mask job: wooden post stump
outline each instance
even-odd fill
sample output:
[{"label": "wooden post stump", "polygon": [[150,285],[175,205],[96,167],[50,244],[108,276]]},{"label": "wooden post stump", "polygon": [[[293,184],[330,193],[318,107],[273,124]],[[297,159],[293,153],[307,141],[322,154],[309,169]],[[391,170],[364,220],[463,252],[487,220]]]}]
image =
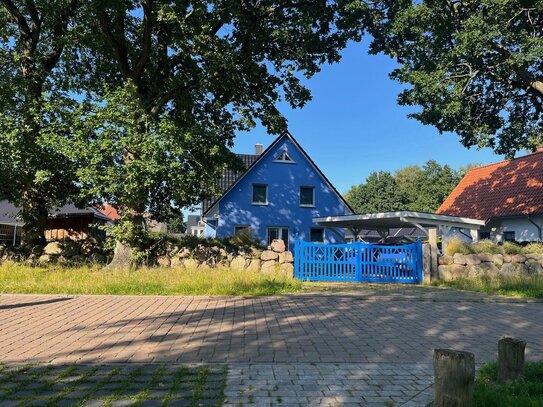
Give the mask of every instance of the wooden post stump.
[{"label": "wooden post stump", "polygon": [[435,382],[434,386],[435,394],[433,407],[473,407],[473,396],[475,373],[475,361],[473,353],[446,349],[434,349],[434,357],[433,361]]},{"label": "wooden post stump", "polygon": [[510,380],[516,380],[524,377],[524,372],[525,352],[526,342],[515,338],[506,337],[499,340],[498,345],[498,382],[504,383]]}]

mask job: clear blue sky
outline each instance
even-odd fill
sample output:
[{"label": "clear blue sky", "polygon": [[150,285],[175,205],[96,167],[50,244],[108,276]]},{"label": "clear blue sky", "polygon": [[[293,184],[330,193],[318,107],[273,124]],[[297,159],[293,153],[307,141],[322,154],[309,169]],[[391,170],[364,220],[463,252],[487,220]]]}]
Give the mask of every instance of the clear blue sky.
[{"label": "clear blue sky", "polygon": [[[423,125],[417,121],[406,117],[413,108],[398,106],[395,100],[402,86],[387,77],[395,65],[393,61],[383,55],[373,56],[367,54],[367,37],[363,44],[352,43],[343,53],[343,60],[338,64],[323,67],[322,71],[306,82],[312,92],[313,98],[303,109],[293,110],[284,102],[278,107],[288,120],[290,131],[339,191],[344,194],[353,184],[359,184],[373,171],[383,170],[392,171],[411,164],[422,165],[431,158],[442,164],[448,164],[455,168],[471,163],[485,164],[502,160],[503,156],[498,156],[488,149],[467,149],[461,145],[456,134],[439,134],[435,128]],[[234,151],[240,153],[253,153],[255,143],[262,143],[266,148],[275,138],[267,134],[264,128],[259,127],[250,132],[239,134],[236,139]]]}]

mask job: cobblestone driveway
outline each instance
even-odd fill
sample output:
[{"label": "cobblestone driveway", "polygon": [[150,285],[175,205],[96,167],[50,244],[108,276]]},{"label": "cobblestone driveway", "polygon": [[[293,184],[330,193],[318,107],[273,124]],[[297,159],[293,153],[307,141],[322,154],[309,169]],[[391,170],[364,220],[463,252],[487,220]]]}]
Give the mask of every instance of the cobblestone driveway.
[{"label": "cobblestone driveway", "polygon": [[[298,295],[256,298],[154,297],[0,295],[0,361],[7,364],[37,362],[60,364],[79,363],[185,363],[228,364],[230,369],[226,395],[229,403],[256,402],[278,404],[274,383],[282,389],[281,406],[293,403],[347,405],[366,392],[362,405],[381,405],[387,397],[398,405],[414,401],[431,382],[431,351],[438,346],[474,351],[477,363],[495,359],[497,340],[504,335],[516,336],[528,342],[527,359],[543,359],[543,304],[535,302],[498,302],[483,296],[446,295],[436,290],[436,295],[425,295],[423,300],[401,295],[378,297],[351,295]],[[349,386],[343,386],[340,380],[350,380],[357,375],[366,377]],[[315,378],[314,386],[304,390],[303,377]],[[374,379],[384,375],[390,378],[385,384]]]}]

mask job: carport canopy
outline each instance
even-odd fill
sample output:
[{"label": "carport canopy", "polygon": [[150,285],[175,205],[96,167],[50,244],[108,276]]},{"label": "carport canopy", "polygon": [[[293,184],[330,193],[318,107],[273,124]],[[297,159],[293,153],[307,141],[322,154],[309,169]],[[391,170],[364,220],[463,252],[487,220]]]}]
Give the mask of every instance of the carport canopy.
[{"label": "carport canopy", "polygon": [[321,217],[314,218],[313,222],[320,226],[328,228],[332,230],[336,229],[348,229],[353,235],[356,238],[362,230],[373,230],[378,231],[384,238],[390,229],[397,228],[415,227],[419,229],[429,236],[429,230],[436,230],[441,227],[444,231],[452,228],[465,229],[476,231],[485,225],[485,221],[476,219],[414,211],[397,211],[389,212]]}]

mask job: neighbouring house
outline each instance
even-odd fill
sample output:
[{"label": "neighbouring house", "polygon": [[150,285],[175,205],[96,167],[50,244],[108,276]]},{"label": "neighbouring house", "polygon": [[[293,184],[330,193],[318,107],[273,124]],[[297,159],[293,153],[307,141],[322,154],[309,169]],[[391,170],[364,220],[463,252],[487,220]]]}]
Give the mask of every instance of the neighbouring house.
[{"label": "neighbouring house", "polygon": [[[91,207],[79,208],[72,204],[68,204],[58,208],[54,208],[47,219],[45,236],[47,240],[55,240],[68,239],[77,240],[84,239],[90,235],[103,235],[104,231],[100,230],[98,226],[104,225],[113,220],[97,209]],[[20,208],[15,206],[6,200],[0,200],[0,243],[4,243],[15,245],[20,243],[23,224],[19,217]]]},{"label": "neighbouring house", "polygon": [[486,220],[486,224],[479,230],[479,239],[489,239],[496,242],[507,241],[542,241],[543,217],[543,146],[535,152],[521,157],[471,169],[439,208],[436,213]]},{"label": "neighbouring house", "polygon": [[205,224],[201,221],[201,216],[197,215],[188,215],[187,218],[186,226],[186,230],[185,234],[194,236],[199,237],[203,237],[205,228]]},{"label": "neighbouring house", "polygon": [[[297,238],[309,241],[332,243],[342,240],[338,235],[313,223],[314,217],[352,214],[352,210],[347,203],[290,133],[286,132],[272,143],[266,150],[262,152],[262,145],[257,144],[254,155],[243,154],[238,156],[247,168],[242,172],[226,170],[219,182],[219,187],[224,191],[222,195],[202,202],[200,225],[204,227],[203,236],[208,237],[223,237],[249,231],[255,239],[268,246],[273,239],[282,239],[288,248]],[[199,230],[197,225],[192,230]]]}]

